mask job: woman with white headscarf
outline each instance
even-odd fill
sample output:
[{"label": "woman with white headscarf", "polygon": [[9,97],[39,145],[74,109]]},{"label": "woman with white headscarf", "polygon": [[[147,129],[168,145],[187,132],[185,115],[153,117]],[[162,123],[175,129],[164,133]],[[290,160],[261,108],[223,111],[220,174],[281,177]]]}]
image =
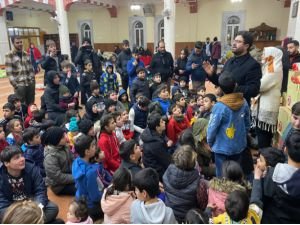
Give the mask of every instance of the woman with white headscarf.
[{"label": "woman with white headscarf", "polygon": [[263,52],[262,59],[262,71],[263,75],[261,81],[260,92],[258,96],[254,99],[254,103],[252,106],[252,115],[253,123],[256,127],[256,130],[259,148],[270,147],[272,142],[273,135],[277,129],[277,122],[279,110],[280,102],[282,78],[283,78],[282,59],[283,54],[281,50],[275,47],[265,47]]}]

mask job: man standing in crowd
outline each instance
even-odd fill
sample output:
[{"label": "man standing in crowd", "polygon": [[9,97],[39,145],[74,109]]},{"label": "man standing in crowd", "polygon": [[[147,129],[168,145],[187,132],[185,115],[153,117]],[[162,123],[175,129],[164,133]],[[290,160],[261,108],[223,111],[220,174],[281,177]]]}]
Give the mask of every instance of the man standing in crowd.
[{"label": "man standing in crowd", "polygon": [[212,49],[211,58],[212,64],[214,67],[216,71],[217,69],[218,62],[221,57],[221,44],[218,40],[217,37],[214,37],[212,45]]},{"label": "man standing in crowd", "polygon": [[205,49],[202,50],[202,44],[199,40],[195,43],[195,47],[191,54],[189,55],[188,60],[186,66],[186,71],[189,73],[191,73],[192,85],[194,90],[197,90],[199,87],[204,85],[206,80],[207,74],[203,68],[202,65],[205,60],[203,52]]},{"label": "man standing in crowd", "polygon": [[165,48],[165,43],[162,39],[158,44],[158,52],[154,54],[152,60],[150,64],[150,69],[153,75],[154,74],[160,73],[161,75],[161,82],[167,84],[169,88],[170,84],[170,78],[172,77],[174,68],[174,61],[172,56],[171,53],[166,51]]},{"label": "man standing in crowd", "polygon": [[119,54],[117,60],[117,71],[120,75],[122,80],[122,86],[124,90],[127,90],[128,88],[129,76],[128,78],[127,67],[128,61],[131,60],[132,57],[131,52],[129,45],[129,41],[127,40],[123,40],[123,49]]},{"label": "man standing in crowd", "polygon": [[210,42],[210,38],[208,37],[207,36],[206,41],[203,47],[205,58],[207,60],[211,58],[212,52],[212,43]]},{"label": "man standing in crowd", "polygon": [[289,54],[290,68],[291,69],[292,69],[292,65],[295,63],[300,63],[300,59],[299,46],[299,42],[296,40],[291,40],[287,45],[287,50]]},{"label": "man standing in crowd", "polygon": [[18,96],[22,103],[24,103],[27,105],[34,103],[35,95],[35,77],[34,70],[31,63],[30,58],[24,50],[23,52],[23,43],[21,37],[15,36],[10,39],[15,49],[6,54],[5,59],[6,73],[8,77],[10,82],[14,89],[14,93]]},{"label": "man standing in crowd", "polygon": [[[262,76],[261,66],[254,58],[250,56],[249,52],[251,47],[253,43],[253,37],[251,33],[247,31],[239,31],[232,45],[232,51],[235,56],[231,58],[225,63],[223,71],[227,71],[232,73],[234,78],[238,85],[236,88],[236,92],[240,92],[244,94],[244,97],[250,106],[250,101],[251,97],[255,97],[258,95],[260,88],[260,80]],[[208,62],[204,62],[203,67],[208,75],[208,79],[218,86],[218,80],[219,74],[217,74],[212,65]]]},{"label": "man standing in crowd", "polygon": [[76,57],[75,58],[74,63],[80,67],[80,72],[81,74],[84,70],[84,63],[87,59],[91,60],[92,64],[93,72],[94,72],[96,76],[97,82],[99,82],[100,78],[100,77],[102,74],[102,67],[101,63],[100,58],[94,50],[91,44],[91,40],[88,38],[84,38],[82,42],[82,45],[79,50]]}]

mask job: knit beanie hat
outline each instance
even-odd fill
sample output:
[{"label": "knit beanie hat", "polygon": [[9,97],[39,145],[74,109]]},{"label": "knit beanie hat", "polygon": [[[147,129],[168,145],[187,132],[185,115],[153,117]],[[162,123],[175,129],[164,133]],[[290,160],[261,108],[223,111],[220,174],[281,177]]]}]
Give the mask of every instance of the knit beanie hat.
[{"label": "knit beanie hat", "polygon": [[45,137],[44,141],[45,145],[51,145],[56,146],[58,145],[60,141],[63,137],[65,133],[64,129],[60,127],[50,127],[45,133]]},{"label": "knit beanie hat", "polygon": [[59,95],[60,97],[64,95],[65,94],[70,92],[68,88],[69,87],[67,87],[64,85],[60,85],[59,90]]},{"label": "knit beanie hat", "polygon": [[75,117],[71,117],[69,125],[69,130],[70,132],[74,132],[79,131],[79,129],[77,123],[77,118]]},{"label": "knit beanie hat", "polygon": [[89,130],[94,126],[94,124],[91,120],[87,119],[84,119],[80,121],[78,125],[79,131],[85,134],[88,134]]},{"label": "knit beanie hat", "polygon": [[259,149],[260,154],[264,157],[266,162],[268,166],[275,167],[277,163],[284,163],[285,161],[285,156],[282,150],[280,150],[276,148],[270,147],[265,148]]}]

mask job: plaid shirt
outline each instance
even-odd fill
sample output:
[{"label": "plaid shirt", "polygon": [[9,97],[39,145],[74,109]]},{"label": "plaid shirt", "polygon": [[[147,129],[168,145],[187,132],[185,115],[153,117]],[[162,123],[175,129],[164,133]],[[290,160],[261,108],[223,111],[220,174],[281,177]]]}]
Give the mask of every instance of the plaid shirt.
[{"label": "plaid shirt", "polygon": [[12,86],[15,88],[19,86],[28,86],[35,81],[34,71],[29,57],[26,52],[22,51],[22,59],[19,57],[16,50],[12,50],[12,51],[5,55],[5,59],[6,73]]}]

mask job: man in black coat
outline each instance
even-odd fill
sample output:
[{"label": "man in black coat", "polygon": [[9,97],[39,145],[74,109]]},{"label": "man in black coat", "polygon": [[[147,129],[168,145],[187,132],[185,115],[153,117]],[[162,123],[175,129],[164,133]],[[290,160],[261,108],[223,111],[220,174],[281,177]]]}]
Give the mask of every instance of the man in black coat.
[{"label": "man in black coat", "polygon": [[290,69],[292,69],[293,64],[296,63],[300,63],[300,59],[299,46],[299,42],[296,40],[291,40],[287,45],[287,50],[289,54]]},{"label": "man in black coat", "polygon": [[120,75],[122,80],[122,85],[123,89],[127,91],[128,87],[129,77],[128,78],[127,65],[128,61],[131,60],[132,56],[131,51],[129,45],[129,41],[127,40],[123,40],[123,50],[118,54],[116,66],[117,66],[117,71]]},{"label": "man in black coat", "polygon": [[[223,71],[228,71],[232,73],[234,78],[238,85],[236,88],[236,92],[240,92],[244,94],[244,97],[250,106],[250,99],[257,96],[259,92],[260,88],[260,80],[262,76],[261,66],[254,58],[250,56],[249,51],[253,43],[253,37],[250,32],[244,31],[240,31],[235,38],[232,47],[232,51],[235,56],[229,59],[224,66]],[[218,78],[220,74],[216,74],[213,69],[213,68],[209,62],[204,62],[203,67],[207,74],[210,81],[216,85],[218,85]]]},{"label": "man in black coat", "polygon": [[152,73],[153,74],[160,73],[161,75],[161,79],[162,83],[165,83],[169,85],[170,79],[173,75],[174,69],[174,61],[172,56],[171,53],[166,51],[165,48],[165,43],[162,39],[158,44],[158,51],[155,55],[154,53],[152,60],[150,64],[150,70]]},{"label": "man in black coat", "polygon": [[74,61],[75,65],[79,65],[80,69],[80,73],[82,73],[84,70],[84,63],[87,59],[91,60],[93,68],[93,72],[95,73],[97,82],[101,81],[100,80],[100,76],[102,75],[102,66],[100,58],[96,52],[94,50],[91,44],[91,40],[87,38],[84,38],[82,42],[82,46],[80,48]]},{"label": "man in black coat", "polygon": [[145,129],[141,135],[141,139],[143,142],[143,158],[142,158],[145,168],[150,167],[154,169],[158,172],[161,181],[162,181],[162,177],[164,173],[168,167],[171,162],[171,156],[168,152],[168,144],[171,145],[165,141],[165,136],[164,132],[166,128],[166,125],[160,114],[154,113],[148,117],[147,124],[149,126]]}]

